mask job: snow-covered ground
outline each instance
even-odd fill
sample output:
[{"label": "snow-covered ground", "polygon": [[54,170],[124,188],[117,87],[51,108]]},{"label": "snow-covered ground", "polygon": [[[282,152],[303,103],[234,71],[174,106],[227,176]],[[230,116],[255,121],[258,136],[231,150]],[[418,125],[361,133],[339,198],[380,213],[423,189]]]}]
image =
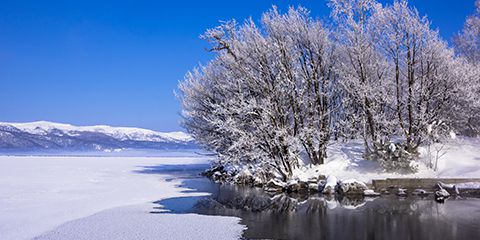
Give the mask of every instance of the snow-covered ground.
[{"label": "snow-covered ground", "polygon": [[[336,176],[339,180],[354,179],[364,182],[371,182],[372,179],[399,178],[480,178],[480,138],[459,138],[450,141],[449,143],[442,145],[437,145],[430,148],[430,156],[426,148],[419,149],[421,154],[418,163],[419,169],[417,173],[411,174],[388,173],[383,171],[378,163],[373,161],[364,160],[362,156],[363,148],[361,142],[353,142],[346,144],[334,143],[328,149],[328,158],[325,164],[313,167],[307,166],[302,167],[295,172],[296,177],[300,179],[307,179],[312,176],[318,176],[319,173],[327,176],[331,175]],[[438,152],[438,157],[437,171],[427,166],[431,159],[434,164]]]},{"label": "snow-covered ground", "polygon": [[238,218],[205,216],[190,214],[179,215],[173,214],[150,214],[154,206],[151,202],[166,198],[198,195],[202,193],[187,193],[177,186],[179,181],[166,181],[167,175],[149,174],[140,172],[153,166],[166,165],[207,163],[207,159],[196,157],[65,157],[23,157],[0,156],[0,240],[16,239],[30,239],[36,237],[43,239],[108,239],[210,239],[214,236],[221,236],[221,239],[234,239],[239,237],[243,229]]}]

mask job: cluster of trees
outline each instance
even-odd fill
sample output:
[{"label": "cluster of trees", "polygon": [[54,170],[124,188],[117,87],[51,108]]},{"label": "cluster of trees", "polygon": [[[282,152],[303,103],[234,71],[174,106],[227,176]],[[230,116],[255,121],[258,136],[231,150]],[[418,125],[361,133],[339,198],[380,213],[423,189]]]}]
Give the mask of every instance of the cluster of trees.
[{"label": "cluster of trees", "polygon": [[[475,1],[476,8],[474,14],[468,17],[466,21],[463,29],[460,34],[457,35],[454,40],[455,51],[469,64],[468,68],[477,71],[473,73],[480,76],[480,0]],[[472,104],[466,105],[468,106],[461,111],[465,114],[469,114],[466,119],[466,123],[462,126],[457,124],[457,128],[460,129],[461,133],[469,135],[478,135],[480,132],[480,103],[479,99],[480,97],[478,83],[478,79],[474,79],[467,82],[467,88],[468,90],[465,94],[467,99],[475,99]],[[462,125],[465,122],[459,121]]]},{"label": "cluster of trees", "polygon": [[[216,55],[215,59],[189,73],[179,86],[183,108],[184,125],[197,141],[219,155],[219,161],[226,163],[263,164],[266,169],[274,169],[288,180],[300,159],[315,164],[322,164],[327,156],[326,149],[331,140],[363,139],[366,158],[378,160],[389,170],[411,169],[410,161],[415,155],[419,146],[452,130],[463,133],[474,133],[480,86],[478,60],[470,60],[470,50],[462,50],[458,56],[430,25],[429,21],[404,1],[395,1],[393,5],[383,6],[374,0],[330,0],[331,17],[328,23],[312,18],[305,8],[291,8],[284,15],[275,8],[263,14],[260,25],[249,19],[242,25],[232,20],[206,32],[203,37],[210,42]],[[477,27],[477,41],[470,40],[471,34],[467,29],[455,40],[462,49],[471,49],[470,42],[479,43]]]}]

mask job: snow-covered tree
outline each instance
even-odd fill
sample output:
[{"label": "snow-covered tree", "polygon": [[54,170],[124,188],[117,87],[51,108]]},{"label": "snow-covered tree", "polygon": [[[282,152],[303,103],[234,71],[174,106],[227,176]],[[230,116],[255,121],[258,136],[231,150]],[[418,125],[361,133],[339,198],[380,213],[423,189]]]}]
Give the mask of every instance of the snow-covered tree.
[{"label": "snow-covered tree", "polygon": [[458,101],[462,102],[460,109],[455,110],[461,115],[457,115],[455,123],[457,128],[462,134],[475,136],[480,134],[480,51],[480,0],[475,1],[475,13],[467,18],[463,30],[454,39],[455,49],[458,55],[465,60],[461,65],[456,72],[459,75],[457,79],[462,79],[463,85],[461,91],[463,95]]},{"label": "snow-covered tree", "polygon": [[405,138],[407,151],[413,153],[425,137],[427,126],[433,122],[444,121],[453,99],[457,82],[453,73],[455,66],[453,51],[448,47],[447,43],[441,40],[437,31],[432,30],[428,21],[425,17],[420,17],[416,10],[408,6],[407,1],[403,0],[394,2],[392,6],[383,7],[378,6],[372,17],[374,23],[376,44],[391,65],[390,72],[385,75],[390,86],[394,86],[394,105],[398,133]]},{"label": "snow-covered tree", "polygon": [[219,154],[221,160],[232,162],[241,161],[242,163],[263,164],[276,170],[285,178],[289,177],[298,165],[299,156],[305,154],[311,164],[321,164],[326,157],[326,147],[331,136],[332,120],[339,103],[336,93],[333,66],[335,60],[334,49],[329,32],[320,22],[309,17],[308,11],[302,8],[290,9],[287,14],[281,14],[274,8],[263,15],[260,28],[251,20],[240,26],[233,21],[207,31],[204,37],[213,44],[212,49],[218,56],[206,66],[189,73],[180,86],[185,119],[183,123],[198,141]]},{"label": "snow-covered tree", "polygon": [[377,160],[388,170],[415,170],[411,162],[416,156],[418,146],[438,141],[431,133],[448,135],[453,131],[464,133],[478,127],[480,76],[477,63],[455,56],[454,52],[432,27],[426,17],[422,17],[404,0],[383,6],[374,0],[329,0],[332,9],[330,29],[319,20],[311,18],[305,8],[291,8],[284,15],[275,8],[263,14],[259,25],[249,18],[243,25],[231,20],[206,32],[203,37],[212,45],[211,50],[216,54],[215,59],[187,74],[180,86],[185,128],[206,148],[218,154],[220,163],[257,166],[269,173],[277,173],[286,181],[301,161],[313,164],[324,164],[328,142],[338,138],[360,138],[364,140],[366,158]]},{"label": "snow-covered tree", "polygon": [[473,15],[469,16],[466,20],[464,27],[460,34],[457,35],[454,40],[455,46],[458,53],[459,54],[467,59],[471,63],[476,63],[476,64],[480,63],[480,0],[475,1],[475,11]]},{"label": "snow-covered tree", "polygon": [[379,4],[372,0],[331,0],[330,4],[332,11],[332,17],[335,23],[335,33],[341,61],[336,64],[335,68],[339,77],[339,81],[343,91],[344,114],[347,127],[343,126],[343,130],[350,129],[346,131],[363,138],[366,151],[366,155],[376,152],[376,145],[383,142],[387,142],[392,130],[390,104],[393,93],[391,88],[386,81],[389,67],[384,57],[380,53],[374,39],[371,17]]}]

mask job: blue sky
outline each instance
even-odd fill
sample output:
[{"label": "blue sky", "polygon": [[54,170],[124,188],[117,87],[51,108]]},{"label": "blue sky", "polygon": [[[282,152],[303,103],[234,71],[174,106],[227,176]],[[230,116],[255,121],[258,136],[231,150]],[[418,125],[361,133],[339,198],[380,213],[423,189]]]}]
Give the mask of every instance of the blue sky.
[{"label": "blue sky", "polygon": [[[173,93],[185,73],[200,63],[204,63],[213,56],[204,50],[209,45],[198,38],[206,29],[218,25],[218,20],[228,20],[234,18],[240,21],[250,16],[256,20],[260,18],[260,14],[274,4],[283,10],[290,6],[302,5],[310,9],[315,17],[325,18],[329,11],[324,0],[291,1],[287,0],[197,1],[192,0],[158,1],[36,1],[10,0],[0,2],[0,121],[22,122],[40,120],[56,121],[81,125],[102,124],[140,127],[163,131],[181,130],[179,123],[180,106]],[[474,0],[411,0],[410,4],[418,8],[422,15],[426,14],[445,39],[450,40],[461,28],[466,16],[472,13]]]}]

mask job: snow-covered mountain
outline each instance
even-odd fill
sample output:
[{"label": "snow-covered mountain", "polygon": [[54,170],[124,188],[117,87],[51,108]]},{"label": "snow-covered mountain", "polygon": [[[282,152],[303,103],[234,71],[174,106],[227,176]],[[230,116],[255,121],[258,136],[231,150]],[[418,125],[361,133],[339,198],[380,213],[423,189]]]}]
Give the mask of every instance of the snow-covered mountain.
[{"label": "snow-covered mountain", "polygon": [[104,125],[90,126],[74,126],[69,124],[65,124],[42,121],[37,122],[23,123],[10,123],[0,122],[0,151],[34,151],[43,150],[76,151],[109,151],[123,149],[188,149],[197,148],[191,136],[182,132],[158,132],[141,128],[113,127]]}]

